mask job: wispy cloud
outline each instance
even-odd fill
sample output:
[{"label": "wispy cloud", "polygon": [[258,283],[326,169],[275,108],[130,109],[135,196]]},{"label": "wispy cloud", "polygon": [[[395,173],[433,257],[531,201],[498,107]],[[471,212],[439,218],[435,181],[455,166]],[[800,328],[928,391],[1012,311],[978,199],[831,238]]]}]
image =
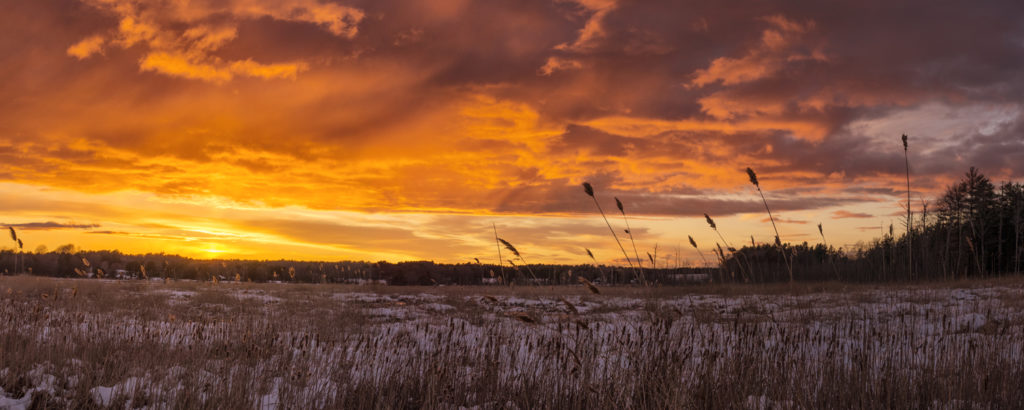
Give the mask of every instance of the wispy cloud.
[{"label": "wispy cloud", "polygon": [[92,229],[101,227],[97,224],[87,224],[65,223],[47,221],[49,222],[8,223],[0,223],[0,226],[5,226],[27,230],[43,230],[66,229]]}]

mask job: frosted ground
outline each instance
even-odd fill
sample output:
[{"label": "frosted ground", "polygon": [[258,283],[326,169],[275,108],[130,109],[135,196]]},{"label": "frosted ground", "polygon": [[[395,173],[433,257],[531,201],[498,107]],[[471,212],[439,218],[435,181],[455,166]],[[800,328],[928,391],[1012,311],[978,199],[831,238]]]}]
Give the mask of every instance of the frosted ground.
[{"label": "frosted ground", "polygon": [[599,296],[579,287],[510,288],[504,287],[409,287],[111,281],[0,277],[0,408],[375,408],[756,408],[1015,408],[1024,402],[1024,279],[911,286],[851,286],[836,284],[757,287],[603,288]]}]

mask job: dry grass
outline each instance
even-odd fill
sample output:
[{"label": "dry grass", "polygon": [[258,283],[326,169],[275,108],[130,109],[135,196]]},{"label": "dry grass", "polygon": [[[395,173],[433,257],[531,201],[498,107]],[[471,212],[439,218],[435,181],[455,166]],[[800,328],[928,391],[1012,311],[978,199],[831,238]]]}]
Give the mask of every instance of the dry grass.
[{"label": "dry grass", "polygon": [[686,288],[603,287],[594,295],[583,286],[545,287],[418,287],[130,282],[24,277],[0,278],[0,396],[45,408],[145,407],[163,408],[739,408],[1008,408],[1024,403],[1024,309],[1024,278],[882,287],[833,283],[758,286],[714,285]]}]

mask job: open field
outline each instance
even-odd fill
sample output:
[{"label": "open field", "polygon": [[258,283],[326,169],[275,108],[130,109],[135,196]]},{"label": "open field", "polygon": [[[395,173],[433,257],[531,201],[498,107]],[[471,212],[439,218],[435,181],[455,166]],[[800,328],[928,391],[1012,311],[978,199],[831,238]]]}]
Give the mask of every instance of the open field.
[{"label": "open field", "polygon": [[851,286],[835,283],[786,285],[653,288],[604,288],[598,296],[581,287],[397,287],[78,280],[22,277],[0,277],[0,407],[29,408],[588,408],[1004,408],[1024,405],[1024,278],[919,285]]}]

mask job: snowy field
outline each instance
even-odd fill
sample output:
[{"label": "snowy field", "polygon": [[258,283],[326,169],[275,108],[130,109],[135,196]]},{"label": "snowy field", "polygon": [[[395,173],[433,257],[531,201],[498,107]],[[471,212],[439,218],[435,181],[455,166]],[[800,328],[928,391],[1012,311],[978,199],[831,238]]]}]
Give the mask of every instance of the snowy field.
[{"label": "snowy field", "polygon": [[779,285],[764,287],[603,288],[598,296],[581,287],[451,287],[415,288],[360,286],[113,281],[2,277],[0,285],[0,408],[427,408],[459,409],[594,408],[1013,408],[1024,403],[1024,279],[907,286]]}]

